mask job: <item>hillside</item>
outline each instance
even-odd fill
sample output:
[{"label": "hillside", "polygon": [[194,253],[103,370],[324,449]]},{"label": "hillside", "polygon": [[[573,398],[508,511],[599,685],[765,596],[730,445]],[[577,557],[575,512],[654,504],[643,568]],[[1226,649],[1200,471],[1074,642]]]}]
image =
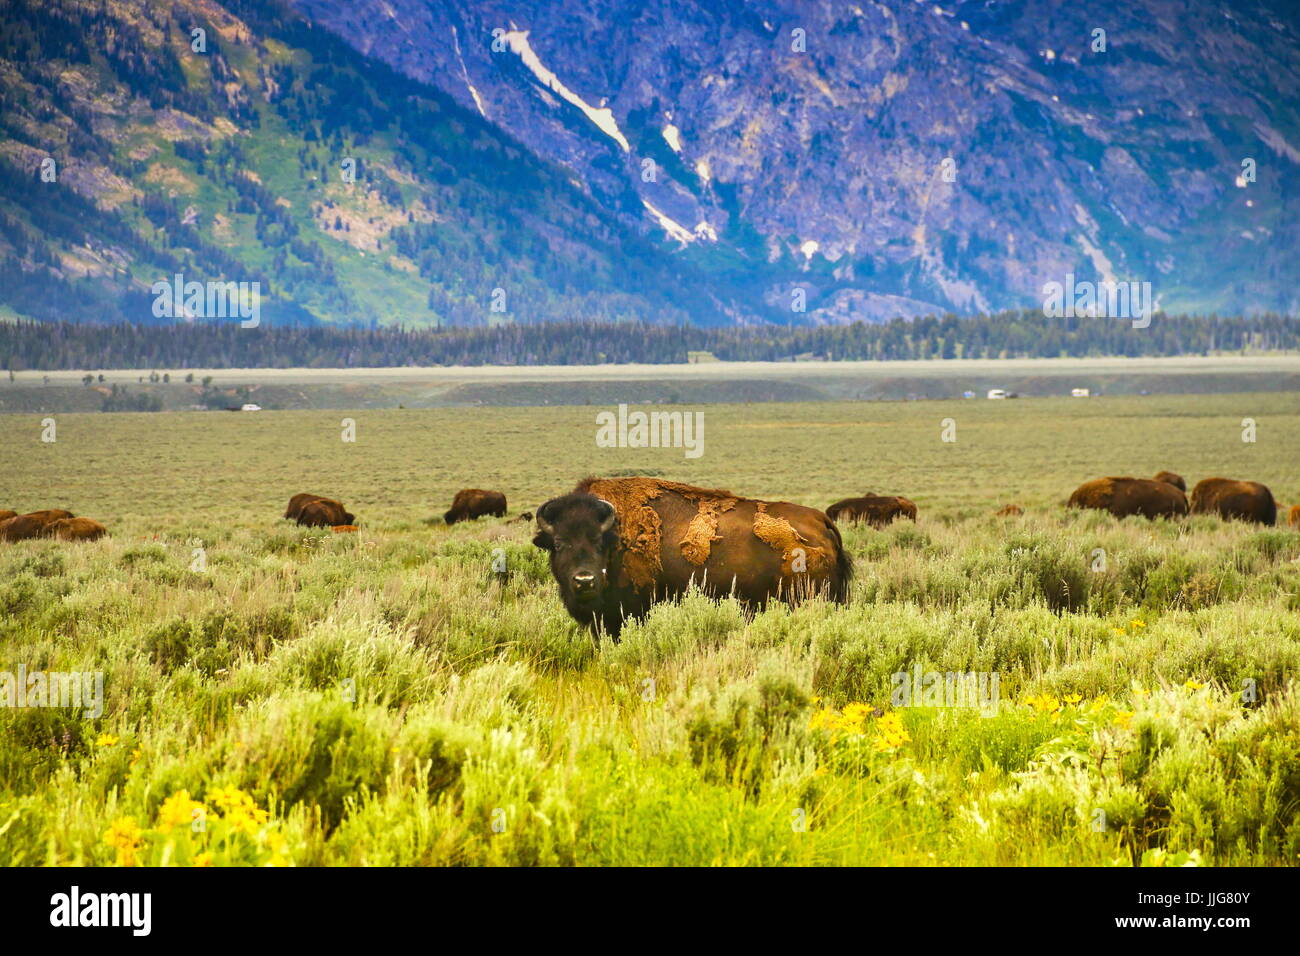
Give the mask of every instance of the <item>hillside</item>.
[{"label": "hillside", "polygon": [[[290,14],[259,12],[275,5],[180,0],[162,8],[140,0],[19,2],[0,9],[0,301],[18,314],[44,319],[156,321],[150,286],[173,276],[261,283],[262,319],[272,324],[326,322],[431,324],[572,318],[615,320],[650,315],[661,321],[701,320],[716,312],[716,296],[635,233],[613,222],[557,170],[437,90],[399,76]],[[505,310],[492,312],[495,289]]]}]

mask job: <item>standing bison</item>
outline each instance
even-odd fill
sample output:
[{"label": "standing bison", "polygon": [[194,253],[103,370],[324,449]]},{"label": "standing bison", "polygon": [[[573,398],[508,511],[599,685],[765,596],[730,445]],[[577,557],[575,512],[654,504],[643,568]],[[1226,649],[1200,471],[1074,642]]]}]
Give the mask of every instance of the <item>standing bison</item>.
[{"label": "standing bison", "polygon": [[1185,494],[1174,484],[1161,480],[1126,477],[1106,477],[1085,482],[1074,491],[1069,500],[1068,507],[1104,510],[1119,518],[1136,515],[1152,519],[1159,517],[1171,518],[1184,516],[1189,512]]},{"label": "standing bison", "polygon": [[876,528],[882,528],[901,516],[915,522],[917,515],[917,509],[915,503],[905,497],[868,495],[863,497],[845,499],[838,501],[827,508],[825,514],[834,521],[865,522]]},{"label": "standing bison", "polygon": [[835,524],[820,511],[795,504],[748,499],[734,494],[645,477],[586,479],[570,494],[550,500],[536,510],[537,528],[534,544],[550,553],[550,565],[566,609],[577,622],[617,638],[626,617],[642,618],[655,601],[681,595],[693,581],[713,598],[733,596],[748,605],[762,607],[772,597],[793,604],[808,594],[821,593],[840,604],[846,600],[853,567]]},{"label": "standing bison", "polygon": [[312,527],[322,527],[340,525],[351,525],[355,523],[355,516],[344,507],[339,501],[308,493],[300,493],[292,497],[284,514],[285,518],[294,520],[297,524]]},{"label": "standing bison", "polygon": [[505,516],[507,509],[506,496],[502,492],[477,489],[463,489],[455,495],[451,508],[444,515],[445,522],[449,525],[466,520],[474,520],[485,515],[499,517]]},{"label": "standing bison", "polygon": [[1219,514],[1223,519],[1248,521],[1269,525],[1276,523],[1277,507],[1270,490],[1264,485],[1256,482],[1235,480],[1223,478],[1207,478],[1197,483],[1192,493],[1191,512],[1195,514]]}]

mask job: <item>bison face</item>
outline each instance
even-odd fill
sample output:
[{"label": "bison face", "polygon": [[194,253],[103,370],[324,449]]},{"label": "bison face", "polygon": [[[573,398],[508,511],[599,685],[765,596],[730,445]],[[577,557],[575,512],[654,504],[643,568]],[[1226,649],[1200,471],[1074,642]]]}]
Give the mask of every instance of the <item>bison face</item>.
[{"label": "bison face", "polygon": [[608,568],[618,542],[616,510],[610,502],[592,495],[575,493],[548,501],[536,513],[538,531],[533,540],[533,544],[550,552],[550,566],[566,604],[590,607],[600,602],[609,584]]},{"label": "bison face", "polygon": [[444,520],[447,525],[452,525],[458,520],[458,516],[456,510],[449,510],[444,515]]},{"label": "bison face", "polygon": [[343,516],[345,520],[341,523],[351,526],[356,524],[356,518],[354,514],[349,512],[344,512]]}]

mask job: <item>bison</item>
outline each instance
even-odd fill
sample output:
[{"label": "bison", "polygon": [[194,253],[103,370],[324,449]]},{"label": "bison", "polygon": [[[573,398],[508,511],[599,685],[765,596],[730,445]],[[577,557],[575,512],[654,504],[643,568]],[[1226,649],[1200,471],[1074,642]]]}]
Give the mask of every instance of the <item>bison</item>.
[{"label": "bison", "polygon": [[824,513],[834,521],[865,522],[876,528],[882,528],[901,516],[916,521],[917,511],[915,503],[905,497],[868,495],[863,497],[844,499],[829,506]]},{"label": "bison", "polygon": [[1177,488],[1185,494],[1187,490],[1185,480],[1178,474],[1168,471],[1160,471],[1154,476],[1153,480],[1160,481],[1170,484]]},{"label": "bison", "polygon": [[331,527],[343,525],[354,525],[356,516],[344,509],[341,503],[332,499],[316,498],[303,504],[299,510],[296,520],[299,525],[311,527]]},{"label": "bison", "polygon": [[56,538],[65,541],[95,541],[107,534],[107,528],[99,522],[85,517],[62,518],[51,522],[44,530],[44,536]]},{"label": "bison", "polygon": [[1295,505],[1290,508],[1288,518],[1288,523],[1290,527],[1300,529],[1300,505]]},{"label": "bison", "polygon": [[[314,501],[326,501],[338,506],[343,513],[348,514],[339,501],[320,495],[308,493],[294,494],[290,500],[283,517],[289,519],[297,521],[306,505]],[[349,514],[349,521],[340,523],[351,523],[353,517]]]},{"label": "bison", "polygon": [[332,526],[332,533],[354,533],[359,531],[359,526],[348,524]]},{"label": "bison", "polygon": [[47,526],[58,520],[74,517],[72,512],[61,509],[47,509],[9,518],[0,523],[0,540],[15,542],[44,536]]},{"label": "bison", "polygon": [[1196,484],[1191,496],[1191,512],[1195,514],[1219,514],[1222,518],[1248,521],[1269,525],[1276,524],[1277,507],[1270,490],[1264,485],[1256,482],[1219,478],[1206,478]]},{"label": "bison", "polygon": [[846,601],[853,567],[834,523],[822,512],[801,505],[748,499],[723,490],[701,488],[643,476],[605,479],[587,478],[571,493],[548,501],[536,511],[537,531],[532,543],[549,552],[551,570],[569,615],[596,634],[605,631],[616,641],[626,618],[641,619],[655,601],[681,595],[694,582],[713,598],[734,596],[749,607],[762,607],[772,597],[793,604],[809,594],[821,593],[840,604]]},{"label": "bison", "polygon": [[11,510],[6,510],[0,509],[0,522],[6,521],[7,519],[18,516],[16,512]]},{"label": "bison", "polygon": [[445,522],[449,525],[466,520],[474,520],[485,515],[500,517],[505,516],[507,509],[506,496],[502,492],[478,489],[463,489],[455,495],[451,508],[444,515]]},{"label": "bison", "polygon": [[996,511],[994,516],[1003,517],[1015,517],[1024,515],[1022,507],[1016,504],[1009,504]]},{"label": "bison", "polygon": [[1085,482],[1073,492],[1068,502],[1068,507],[1104,510],[1119,518],[1136,515],[1148,518],[1185,516],[1189,511],[1185,494],[1170,482],[1128,477],[1105,477]]}]

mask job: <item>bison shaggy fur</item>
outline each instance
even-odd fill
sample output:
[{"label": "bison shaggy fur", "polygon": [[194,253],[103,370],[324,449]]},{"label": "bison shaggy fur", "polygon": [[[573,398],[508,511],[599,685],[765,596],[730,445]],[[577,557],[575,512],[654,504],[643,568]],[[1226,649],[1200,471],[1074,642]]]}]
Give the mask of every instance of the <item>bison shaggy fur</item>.
[{"label": "bison shaggy fur", "polygon": [[299,525],[310,527],[332,527],[340,525],[351,525],[355,523],[355,516],[346,510],[338,500],[318,498],[304,503],[298,513],[296,520]]},{"label": "bison shaggy fur", "polygon": [[12,517],[0,522],[0,540],[12,542],[42,537],[51,523],[63,519],[74,517],[72,512],[61,509],[48,509]]},{"label": "bison shaggy fur", "polygon": [[1246,521],[1272,525],[1276,522],[1277,506],[1271,492],[1265,485],[1255,482],[1215,477],[1204,479],[1197,483],[1192,493],[1191,510],[1193,514],[1217,514],[1225,519]]},{"label": "bison shaggy fur", "polygon": [[1068,502],[1068,507],[1104,510],[1119,518],[1137,515],[1148,518],[1185,516],[1188,512],[1187,496],[1175,486],[1165,481],[1127,477],[1104,477],[1085,482],[1074,491]]},{"label": "bison shaggy fur", "polygon": [[1164,482],[1172,485],[1177,488],[1185,494],[1187,490],[1186,483],[1182,476],[1169,471],[1161,471],[1154,475],[1154,480]]},{"label": "bison shaggy fur", "polygon": [[74,517],[55,520],[45,528],[45,536],[67,541],[94,541],[108,534],[107,528],[99,522],[85,517]]}]

